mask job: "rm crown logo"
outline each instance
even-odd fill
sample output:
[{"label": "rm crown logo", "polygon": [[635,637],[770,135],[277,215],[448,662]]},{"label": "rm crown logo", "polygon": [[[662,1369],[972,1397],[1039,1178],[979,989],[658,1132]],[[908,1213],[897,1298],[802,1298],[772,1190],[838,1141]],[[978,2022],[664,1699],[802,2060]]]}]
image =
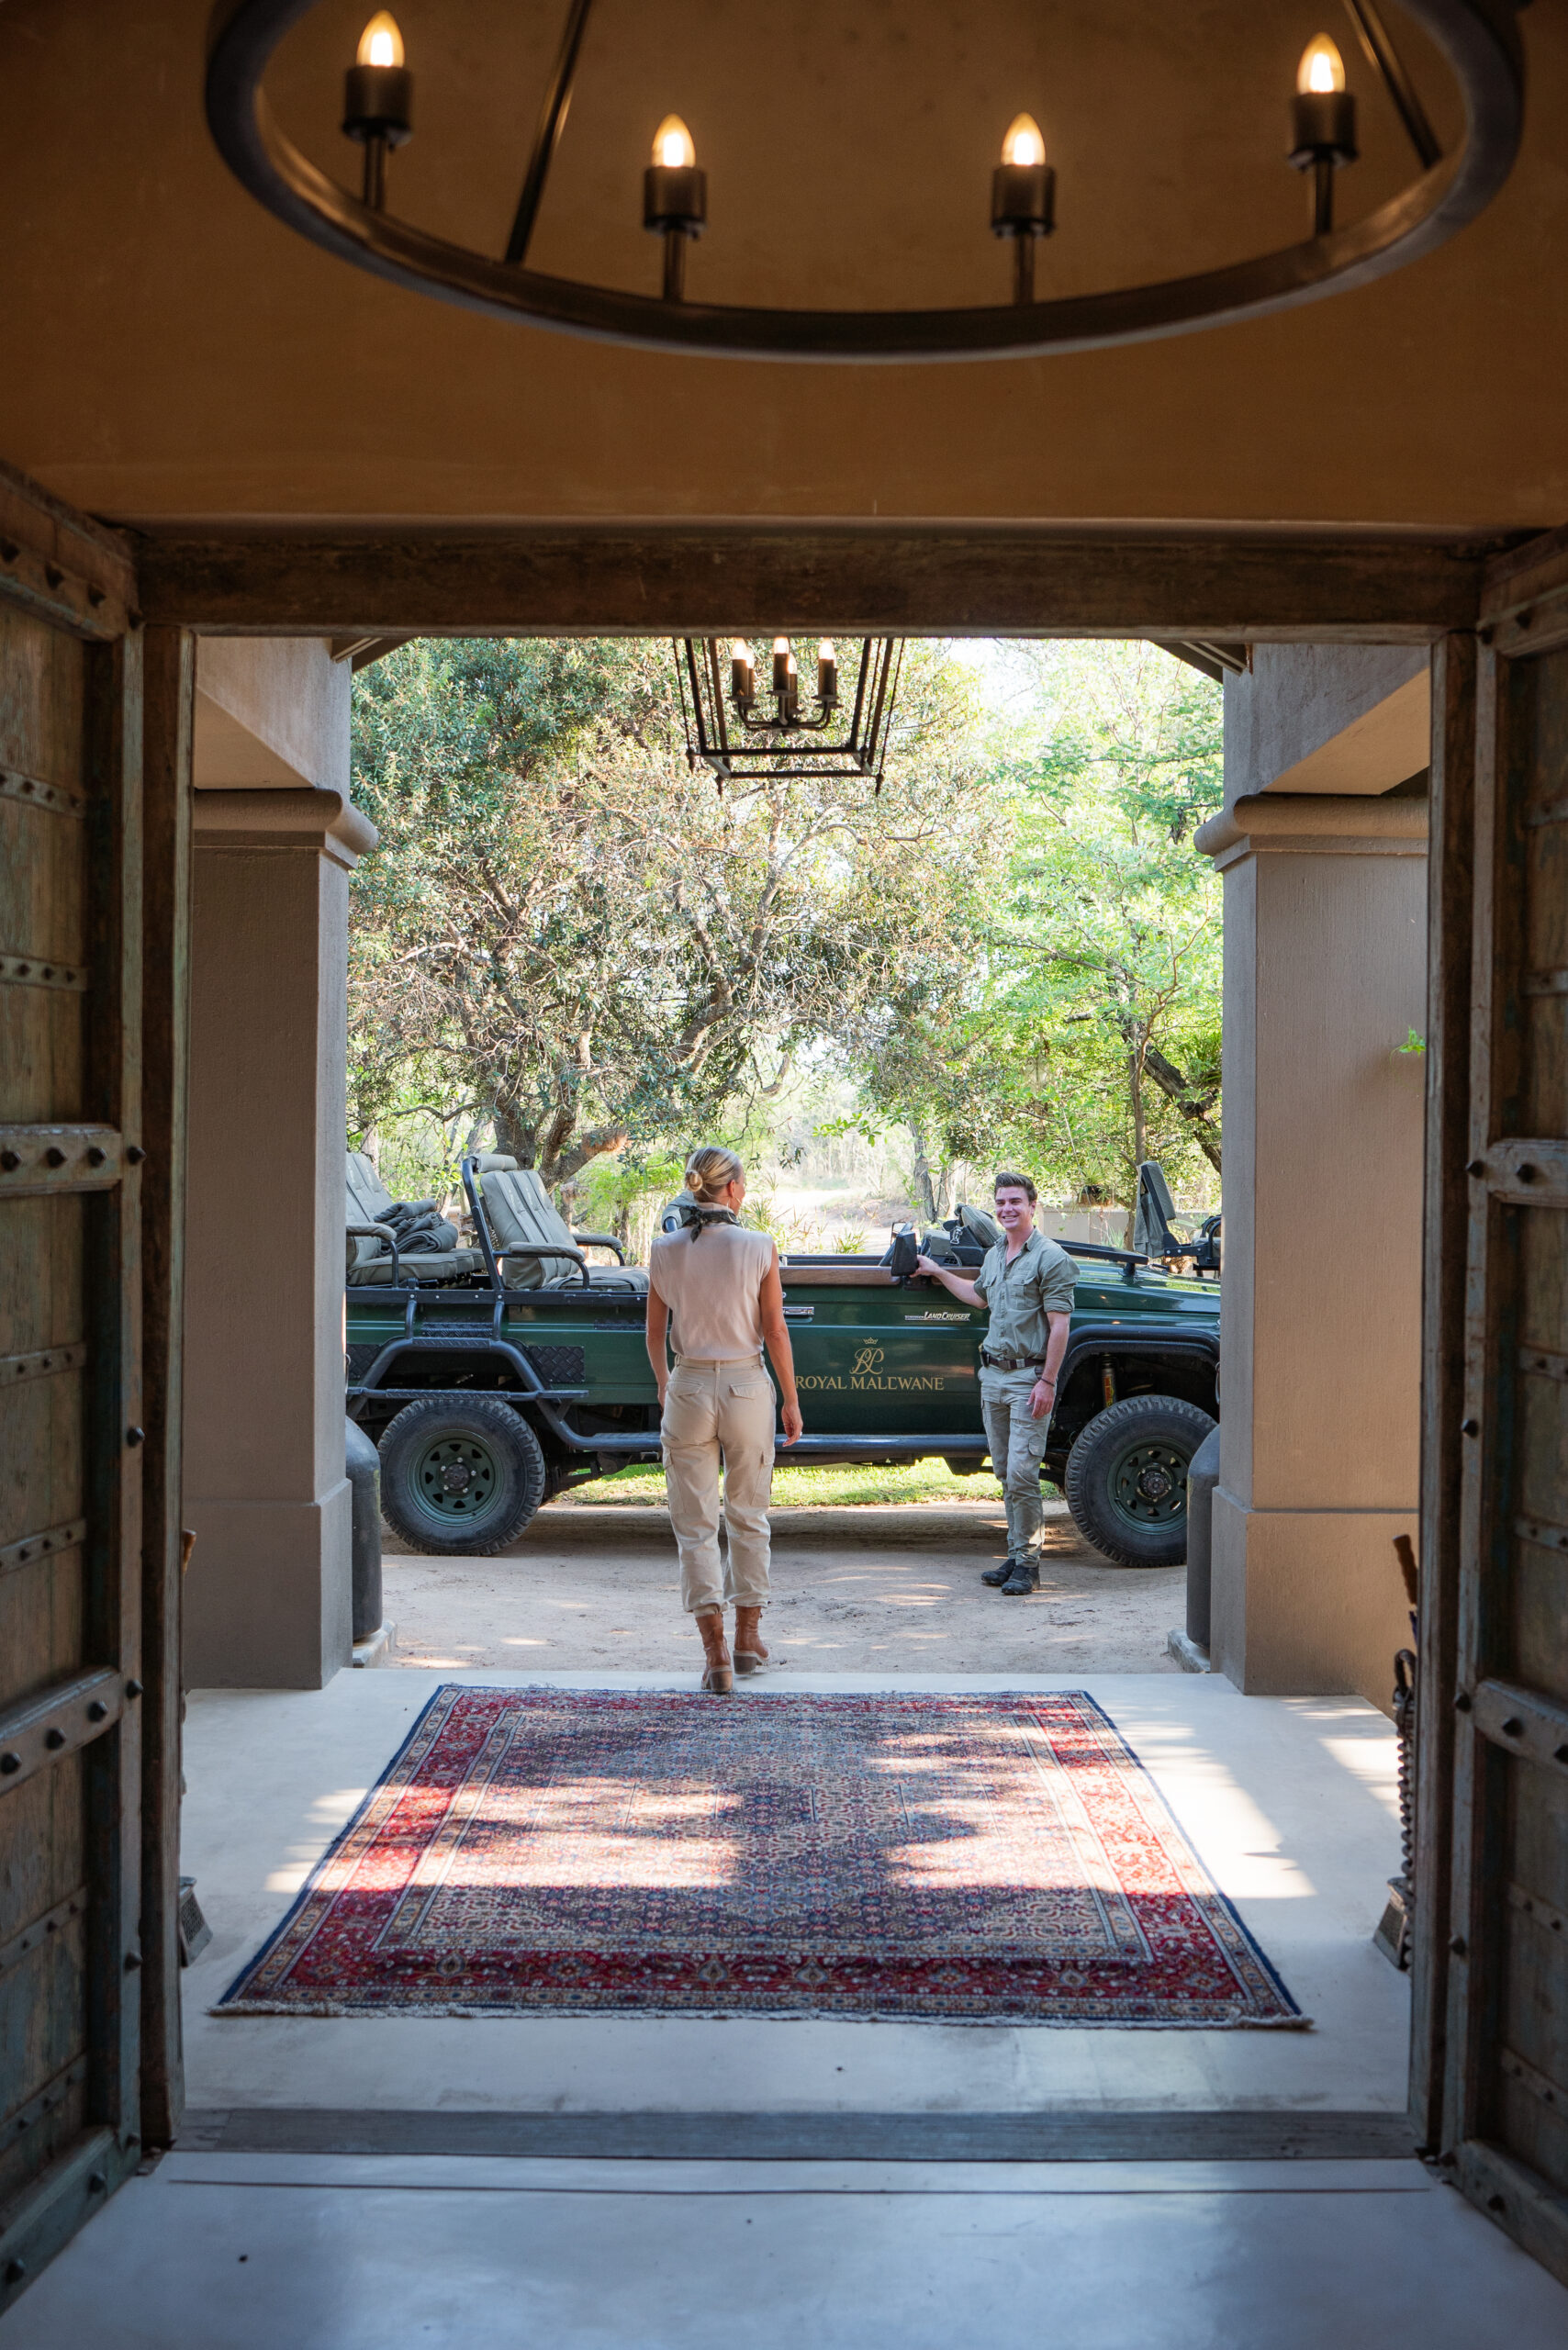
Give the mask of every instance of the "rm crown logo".
[{"label": "rm crown logo", "polygon": [[884,1360],[885,1348],[874,1346],[867,1346],[859,1349],[854,1360],[853,1369],[856,1373],[866,1374],[875,1371]]}]

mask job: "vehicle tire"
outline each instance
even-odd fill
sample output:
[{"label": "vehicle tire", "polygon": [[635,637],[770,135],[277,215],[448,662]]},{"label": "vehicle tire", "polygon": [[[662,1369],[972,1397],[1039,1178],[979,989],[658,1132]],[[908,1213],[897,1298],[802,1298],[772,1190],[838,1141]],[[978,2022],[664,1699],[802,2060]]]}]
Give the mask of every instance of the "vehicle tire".
[{"label": "vehicle tire", "polygon": [[547,1485],[544,1457],[536,1435],[514,1409],[498,1399],[480,1396],[459,1403],[436,1395],[410,1403],[388,1424],[380,1445],[382,1513],[398,1536],[421,1554],[492,1555],[517,1539],[540,1506]]},{"label": "vehicle tire", "polygon": [[1063,1488],[1072,1519],[1084,1538],[1113,1564],[1129,1569],[1182,1564],[1186,1554],[1187,1474],[1191,1457],[1216,1423],[1197,1405],[1169,1396],[1139,1396],[1111,1405],[1095,1416],[1081,1431],[1068,1459]]}]

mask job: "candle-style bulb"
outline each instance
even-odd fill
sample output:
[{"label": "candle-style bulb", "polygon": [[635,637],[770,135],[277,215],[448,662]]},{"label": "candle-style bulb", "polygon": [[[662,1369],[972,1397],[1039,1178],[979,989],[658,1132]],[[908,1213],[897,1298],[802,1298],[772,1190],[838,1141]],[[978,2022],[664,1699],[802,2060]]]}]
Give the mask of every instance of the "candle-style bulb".
[{"label": "candle-style bulb", "polygon": [[687,126],[678,115],[671,113],[660,123],[653,142],[652,162],[655,167],[673,170],[689,169],[695,165],[695,146]]},{"label": "candle-style bulb", "polygon": [[389,11],[384,9],[376,12],[366,24],[361,37],[356,53],[356,62],[362,66],[402,68],[405,63],[405,46],[399,28]]},{"label": "candle-style bulb", "polygon": [[1302,55],[1296,79],[1296,88],[1300,95],[1318,94],[1325,95],[1344,93],[1346,86],[1346,75],[1342,57],[1335,42],[1326,34],[1319,34],[1308,45]]},{"label": "candle-style bulb", "polygon": [[1002,152],[1002,162],[1007,165],[1037,166],[1045,163],[1046,152],[1043,136],[1034,118],[1028,112],[1020,112],[1014,119],[1004,137]]}]

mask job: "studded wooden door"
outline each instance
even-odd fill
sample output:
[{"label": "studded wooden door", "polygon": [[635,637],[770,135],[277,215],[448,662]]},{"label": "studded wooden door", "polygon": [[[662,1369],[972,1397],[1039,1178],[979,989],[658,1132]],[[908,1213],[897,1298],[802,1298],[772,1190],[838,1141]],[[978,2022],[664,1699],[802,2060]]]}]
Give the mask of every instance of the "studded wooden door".
[{"label": "studded wooden door", "polygon": [[[1434,1753],[1452,1736],[1450,1883],[1428,1873],[1428,1975],[1439,1960],[1447,1992],[1431,2020],[1441,2046],[1440,2148],[1466,2191],[1543,2261],[1568,2277],[1568,552],[1557,539],[1518,554],[1494,574],[1473,677],[1450,701],[1474,733],[1468,1137],[1450,1125],[1450,1167],[1434,1170],[1466,1214],[1451,1230],[1464,1259],[1465,1286],[1450,1317],[1459,1348],[1446,1402],[1441,1378],[1429,1382],[1428,1497],[1437,1512],[1445,1477],[1454,1505],[1448,1529],[1428,1520],[1435,1556],[1452,1534],[1454,1567],[1448,1628],[1453,1662],[1445,1677],[1435,1626],[1424,1708],[1451,1707],[1448,1722],[1430,1721]],[[1440,1794],[1428,1773],[1422,1785],[1439,1826]]]},{"label": "studded wooden door", "polygon": [[[144,1922],[160,1977],[169,1870],[160,1852],[143,1899],[143,1488],[148,1420],[142,1377],[142,865],[143,635],[134,625],[132,573],[117,540],[0,472],[0,2297],[8,2300],[139,2162],[144,2132],[140,2063]],[[162,1542],[166,1501],[155,1474],[153,1519]],[[151,1663],[155,1703],[167,1679],[159,1657]]]}]

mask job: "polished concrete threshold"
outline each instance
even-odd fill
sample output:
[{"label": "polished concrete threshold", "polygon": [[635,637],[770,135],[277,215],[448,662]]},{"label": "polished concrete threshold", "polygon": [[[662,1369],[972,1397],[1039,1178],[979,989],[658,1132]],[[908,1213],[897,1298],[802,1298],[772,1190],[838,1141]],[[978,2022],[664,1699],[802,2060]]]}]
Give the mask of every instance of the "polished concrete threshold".
[{"label": "polished concrete threshold", "polygon": [[1408,2158],[1415,2149],[1413,2126],[1402,2112],[1272,2110],[1018,2112],[844,2112],[644,2111],[562,2113],[264,2108],[188,2109],[176,2144],[179,2153],[260,2153],[649,2160],[1034,2162],[1363,2160]]}]

